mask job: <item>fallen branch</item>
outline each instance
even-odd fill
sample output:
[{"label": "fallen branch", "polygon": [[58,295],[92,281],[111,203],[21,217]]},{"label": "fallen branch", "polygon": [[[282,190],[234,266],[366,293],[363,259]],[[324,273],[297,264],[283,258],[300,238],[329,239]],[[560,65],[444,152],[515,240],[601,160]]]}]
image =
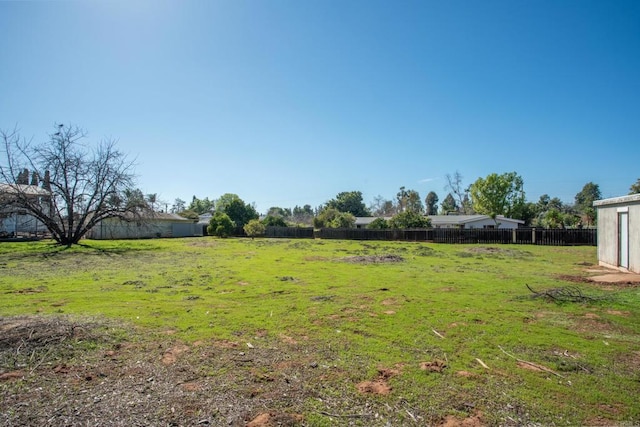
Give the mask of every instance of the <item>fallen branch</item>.
[{"label": "fallen branch", "polygon": [[530,285],[526,284],[527,288],[533,293],[533,298],[538,298],[540,297],[557,301],[580,302],[591,302],[603,300],[605,297],[596,297],[585,295],[578,287],[572,286],[554,288],[539,292],[534,290]]},{"label": "fallen branch", "polygon": [[499,349],[508,356],[514,359],[518,362],[523,363],[538,369],[545,372],[552,374],[561,378],[565,378],[565,377],[558,373],[542,365],[536,364],[536,363],[520,359],[504,350],[501,346],[498,346]]},{"label": "fallen branch", "polygon": [[434,333],[435,334],[439,337],[443,339],[445,338],[445,337],[434,329],[432,327],[432,330]]}]

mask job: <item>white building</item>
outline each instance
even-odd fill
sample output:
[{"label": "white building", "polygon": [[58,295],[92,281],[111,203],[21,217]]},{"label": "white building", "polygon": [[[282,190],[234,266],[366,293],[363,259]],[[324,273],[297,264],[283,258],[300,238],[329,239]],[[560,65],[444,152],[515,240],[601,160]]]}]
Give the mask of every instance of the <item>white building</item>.
[{"label": "white building", "polygon": [[595,201],[593,206],[597,208],[598,248],[598,259],[600,265],[616,268],[625,271],[640,273],[640,194],[631,195]]}]

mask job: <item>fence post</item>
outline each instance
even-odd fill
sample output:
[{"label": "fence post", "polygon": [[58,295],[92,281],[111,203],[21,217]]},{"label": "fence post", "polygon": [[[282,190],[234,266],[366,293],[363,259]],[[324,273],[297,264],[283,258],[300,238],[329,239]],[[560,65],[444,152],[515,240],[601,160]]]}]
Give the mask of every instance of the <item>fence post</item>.
[{"label": "fence post", "polygon": [[512,231],[512,242],[513,244],[517,243],[517,235],[516,230],[518,229],[514,228]]},{"label": "fence post", "polygon": [[534,227],[531,232],[532,232],[532,244],[536,244],[536,228]]}]

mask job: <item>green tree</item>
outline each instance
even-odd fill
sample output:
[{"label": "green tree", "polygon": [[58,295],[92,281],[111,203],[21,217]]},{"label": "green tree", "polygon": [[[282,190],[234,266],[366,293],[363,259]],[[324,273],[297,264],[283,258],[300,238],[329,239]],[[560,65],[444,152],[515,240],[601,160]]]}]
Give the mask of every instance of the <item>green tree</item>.
[{"label": "green tree", "polygon": [[517,213],[521,211],[525,201],[525,194],[523,188],[523,180],[516,172],[510,172],[500,175],[493,173],[484,178],[478,178],[470,187],[470,192],[473,208],[477,213],[488,215],[495,220],[498,215],[503,215],[507,217],[512,217]]},{"label": "green tree", "polygon": [[155,211],[155,207],[156,203],[159,203],[157,193],[151,193],[146,195],[146,200],[149,205],[150,209],[153,211]]},{"label": "green tree", "polygon": [[406,211],[409,211],[421,214],[424,212],[424,207],[422,201],[418,192],[414,190],[407,190],[406,195]]},{"label": "green tree", "polygon": [[430,191],[426,197],[425,201],[426,209],[426,214],[429,215],[437,215],[438,211],[437,204],[439,200],[437,195],[434,191]]},{"label": "green tree", "polygon": [[441,213],[444,215],[455,212],[458,212],[458,206],[452,194],[448,192],[448,194],[443,201],[441,205]]},{"label": "green tree", "polygon": [[262,221],[262,223],[266,226],[287,227],[288,225],[286,221],[285,221],[283,217],[277,216],[267,215]]},{"label": "green tree", "polygon": [[243,201],[239,197],[232,200],[224,206],[223,212],[227,214],[236,225],[238,227],[245,227],[243,226],[253,219],[257,219],[259,215],[256,210],[253,206]]},{"label": "green tree", "polygon": [[200,215],[213,212],[214,208],[214,202],[207,197],[203,199],[199,199],[194,195],[190,204],[187,209],[194,211]]},{"label": "green tree", "polygon": [[226,237],[230,236],[233,232],[235,228],[235,224],[227,214],[222,212],[215,212],[211,218],[208,225],[207,230],[207,234],[222,237]]},{"label": "green tree", "polygon": [[271,207],[267,212],[266,216],[285,218],[289,218],[292,216],[292,212],[290,208],[275,207]]},{"label": "green tree", "polygon": [[390,228],[400,229],[415,228],[427,228],[431,227],[431,220],[419,213],[411,211],[406,211],[397,214],[391,218],[388,222]]},{"label": "green tree", "polygon": [[266,226],[261,222],[257,219],[253,219],[246,223],[243,228],[248,237],[255,237],[264,235],[266,230]]},{"label": "green tree", "polygon": [[542,225],[547,228],[560,228],[564,226],[564,214],[558,210],[553,208],[545,212],[542,222]]},{"label": "green tree", "polygon": [[292,211],[292,216],[291,220],[296,224],[312,225],[314,217],[314,211],[310,205],[307,204],[302,207],[296,205]]},{"label": "green tree", "polygon": [[400,213],[405,211],[406,209],[407,203],[408,193],[405,187],[403,185],[399,190],[396,196],[397,202],[397,212]]},{"label": "green tree", "polygon": [[578,212],[584,216],[588,225],[594,224],[596,219],[596,212],[593,206],[593,202],[602,198],[598,184],[591,182],[585,184],[581,191],[575,195],[575,206]]},{"label": "green tree", "polygon": [[173,206],[172,204],[171,212],[174,213],[178,213],[184,211],[186,206],[186,202],[179,198],[175,198]]},{"label": "green tree", "polygon": [[355,225],[355,216],[347,212],[341,212],[334,208],[325,208],[314,218],[313,222],[315,228],[353,228]]},{"label": "green tree", "polygon": [[349,213],[357,217],[362,217],[371,216],[369,211],[363,202],[362,193],[359,191],[351,191],[349,192],[341,192],[333,199],[329,200],[326,204],[326,208],[334,208],[341,212]]},{"label": "green tree", "polygon": [[383,218],[377,218],[367,225],[367,229],[386,229],[390,228],[389,225],[388,221]]},{"label": "green tree", "polygon": [[639,194],[640,192],[640,179],[639,177],[635,183],[631,185],[629,192],[630,196],[632,194]]}]

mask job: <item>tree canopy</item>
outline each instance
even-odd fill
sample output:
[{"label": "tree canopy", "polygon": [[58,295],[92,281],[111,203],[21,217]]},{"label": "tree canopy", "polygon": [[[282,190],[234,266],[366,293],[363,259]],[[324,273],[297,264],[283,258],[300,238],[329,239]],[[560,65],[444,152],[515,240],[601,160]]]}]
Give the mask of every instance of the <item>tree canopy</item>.
[{"label": "tree canopy", "polygon": [[222,237],[227,237],[231,235],[235,229],[236,225],[226,213],[220,212],[215,212],[212,216],[209,222],[207,229],[207,234]]},{"label": "tree canopy", "polygon": [[598,184],[591,182],[584,185],[581,191],[576,194],[575,199],[575,206],[578,212],[582,214],[589,225],[595,223],[596,217],[596,212],[593,206],[593,202],[602,198],[601,192]]},{"label": "tree canopy", "polygon": [[469,187],[473,208],[477,213],[488,215],[495,220],[498,215],[503,215],[507,217],[515,217],[517,212],[521,211],[525,201],[525,194],[523,188],[523,179],[515,172],[509,172],[500,175],[493,173],[484,178],[479,178]]},{"label": "tree canopy", "polygon": [[631,185],[629,192],[630,196],[632,194],[639,194],[640,192],[640,179],[639,177],[635,183]]},{"label": "tree canopy", "polygon": [[431,220],[428,218],[417,212],[411,211],[406,211],[397,214],[388,221],[389,228],[401,229],[414,228],[429,228],[431,225]]},{"label": "tree canopy", "polygon": [[341,212],[334,208],[325,208],[314,218],[313,222],[315,228],[353,228],[355,225],[355,216],[348,212]]},{"label": "tree canopy", "polygon": [[326,208],[332,208],[344,213],[349,213],[356,217],[361,217],[370,216],[370,213],[363,201],[362,194],[360,191],[352,191],[348,192],[341,192],[333,199],[329,200],[326,204]]},{"label": "tree canopy", "polygon": [[441,204],[441,213],[444,215],[448,215],[446,214],[457,212],[458,210],[459,209],[455,199],[451,193],[448,193],[447,195]]},{"label": "tree canopy", "polygon": [[437,204],[439,200],[437,195],[434,191],[430,191],[427,195],[425,201],[426,211],[426,215],[437,215],[438,211]]},{"label": "tree canopy", "polygon": [[215,202],[216,212],[221,212],[226,213],[235,224],[236,227],[242,227],[253,219],[258,219],[259,215],[253,206],[243,201],[238,195],[227,193]]}]

